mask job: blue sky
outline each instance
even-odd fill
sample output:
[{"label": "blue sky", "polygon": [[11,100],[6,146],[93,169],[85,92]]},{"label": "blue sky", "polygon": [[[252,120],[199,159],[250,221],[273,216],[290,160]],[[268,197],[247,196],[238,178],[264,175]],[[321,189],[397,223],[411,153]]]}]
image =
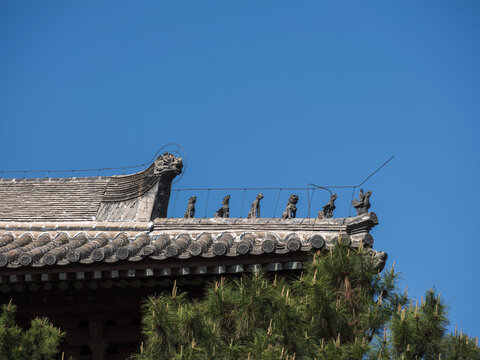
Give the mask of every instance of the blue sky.
[{"label": "blue sky", "polygon": [[[176,142],[185,148],[187,163],[186,175],[174,186],[178,188],[235,187],[303,187],[310,183],[322,185],[355,185],[393,154],[392,162],[364,185],[373,192],[371,210],[376,212],[381,224],[373,230],[375,248],[389,252],[388,267],[394,260],[412,297],[418,299],[425,289],[435,285],[451,306],[451,329],[457,325],[472,336],[480,335],[478,300],[480,295],[478,226],[480,131],[480,1],[261,1],[179,1],[171,2],[149,1],[0,1],[0,169],[75,169],[133,165],[148,161],[165,143]],[[348,216],[351,191],[340,191],[335,216]],[[263,216],[271,216],[279,192],[265,192]],[[226,192],[211,192],[206,215],[211,216]],[[232,215],[240,216],[243,192],[231,192]],[[315,191],[312,214],[328,201],[328,192]],[[184,191],[178,196],[175,216],[182,216],[189,193]],[[307,216],[306,193],[300,191],[299,216]],[[255,195],[255,191],[245,193],[244,216]],[[205,205],[206,192],[196,192],[200,207]],[[278,209],[283,208],[290,192],[283,191]]]}]

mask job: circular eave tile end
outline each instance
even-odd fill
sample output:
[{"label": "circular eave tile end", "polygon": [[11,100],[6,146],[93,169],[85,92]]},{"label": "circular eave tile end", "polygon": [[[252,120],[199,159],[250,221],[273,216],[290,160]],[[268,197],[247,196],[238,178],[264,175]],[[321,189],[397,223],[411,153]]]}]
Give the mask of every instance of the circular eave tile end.
[{"label": "circular eave tile end", "polygon": [[194,243],[189,246],[188,251],[192,256],[197,256],[201,254],[202,250],[201,246],[195,243]]},{"label": "circular eave tile end", "polygon": [[215,255],[220,256],[226,254],[227,250],[227,246],[225,244],[221,243],[215,243],[212,250]]},{"label": "circular eave tile end", "polygon": [[373,236],[369,234],[366,234],[363,240],[363,243],[368,246],[372,246],[374,242]]},{"label": "circular eave tile end", "polygon": [[121,260],[124,260],[128,258],[129,257],[129,253],[128,249],[124,248],[121,248],[116,251],[116,257]]},{"label": "circular eave tile end", "polygon": [[275,252],[276,245],[274,241],[272,240],[267,239],[263,241],[261,246],[262,250],[266,253],[272,253],[274,250]]},{"label": "circular eave tile end", "polygon": [[315,249],[320,249],[324,246],[325,242],[323,238],[324,237],[322,237],[318,235],[314,235],[310,240],[311,246]]},{"label": "circular eave tile end", "polygon": [[32,261],[32,257],[30,255],[26,254],[25,254],[20,257],[19,261],[21,265],[26,266],[30,265]]},{"label": "circular eave tile end", "polygon": [[8,257],[4,255],[0,255],[0,267],[6,266],[8,263]]},{"label": "circular eave tile end", "polygon": [[251,249],[250,250],[250,245],[246,242],[241,242],[236,246],[237,253],[243,255],[249,253]]},{"label": "circular eave tile end", "polygon": [[80,253],[77,251],[73,251],[69,253],[68,252],[67,258],[69,262],[77,262],[80,258]]},{"label": "circular eave tile end", "polygon": [[298,251],[301,247],[301,243],[299,239],[297,238],[292,238],[287,241],[286,246],[288,250],[293,252]]},{"label": "circular eave tile end", "polygon": [[53,265],[55,264],[57,260],[55,255],[51,254],[46,254],[43,260],[43,262],[47,265]]},{"label": "circular eave tile end", "polygon": [[165,254],[168,257],[172,257],[177,256],[179,252],[178,248],[174,245],[173,244],[168,246],[167,246]]},{"label": "circular eave tile end", "polygon": [[95,261],[101,261],[103,260],[105,256],[103,251],[97,249],[97,250],[94,251],[92,255],[92,259]]},{"label": "circular eave tile end", "polygon": [[143,256],[147,256],[151,255],[155,252],[155,248],[151,245],[146,245],[148,246],[144,247],[141,253]]}]

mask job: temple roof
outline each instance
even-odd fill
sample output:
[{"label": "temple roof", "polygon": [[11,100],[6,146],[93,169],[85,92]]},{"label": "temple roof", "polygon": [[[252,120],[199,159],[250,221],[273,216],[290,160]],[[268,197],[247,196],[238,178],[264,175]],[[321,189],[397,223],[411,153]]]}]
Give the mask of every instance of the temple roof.
[{"label": "temple roof", "polygon": [[5,221],[77,221],[94,220],[110,178],[65,178],[63,179],[26,179],[0,180],[0,220]]},{"label": "temple roof", "polygon": [[59,178],[48,178],[0,179],[0,221],[110,221],[148,221],[153,208],[160,174],[157,170],[157,161],[143,171],[133,174],[107,177]]},{"label": "temple roof", "polygon": [[216,218],[166,218],[172,180],[183,171],[182,158],[164,152],[149,168],[137,173],[123,176],[50,179],[0,179],[0,283],[27,282],[40,274],[42,279],[65,280],[68,274],[97,273],[122,274],[127,277],[131,274],[167,276],[174,275],[236,273],[260,268],[275,271],[301,268],[301,262],[307,259],[312,250],[330,249],[339,240],[352,247],[366,247],[383,267],[387,254],[372,250],[373,238],[368,231],[378,223],[376,215],[368,211],[370,202],[362,200],[356,207],[363,207],[356,217],[333,218],[333,196],[319,218],[295,218],[298,197],[291,195],[283,218],[235,218],[229,218],[228,196],[224,198],[222,209],[215,214]]},{"label": "temple roof", "polygon": [[236,219],[232,218],[194,219],[158,219],[154,222],[126,223],[73,222],[69,223],[20,223],[6,222],[0,223],[0,268],[26,268],[32,270],[36,268],[56,266],[59,270],[72,264],[93,265],[98,270],[98,265],[130,262],[135,263],[148,260],[162,267],[172,266],[172,262],[183,263],[188,259],[195,260],[196,266],[206,266],[213,258],[239,258],[233,262],[243,265],[247,256],[277,255],[307,253],[314,249],[329,248],[339,237],[352,247],[371,246],[374,240],[366,231],[377,224],[377,219],[374,213],[368,213],[357,217],[329,219]]}]

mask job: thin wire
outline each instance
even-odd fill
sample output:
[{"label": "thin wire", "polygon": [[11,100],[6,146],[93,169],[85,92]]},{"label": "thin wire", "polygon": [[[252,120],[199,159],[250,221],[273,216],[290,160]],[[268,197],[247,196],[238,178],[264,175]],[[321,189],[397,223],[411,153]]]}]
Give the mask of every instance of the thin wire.
[{"label": "thin wire", "polygon": [[241,218],[243,214],[244,202],[245,198],[245,194],[247,189],[245,188],[243,193],[242,202],[241,210],[240,214],[240,218]]},{"label": "thin wire", "polygon": [[175,213],[176,206],[177,202],[177,198],[178,198],[179,191],[176,191],[176,195],[175,197],[173,209],[172,214],[172,218],[174,217]]},{"label": "thin wire", "polygon": [[358,185],[354,186],[357,187],[358,187],[362,185],[374,175],[380,170],[389,162],[395,157],[393,155],[379,167],[372,173],[366,178]]},{"label": "thin wire", "polygon": [[307,184],[310,186],[314,186],[316,188],[322,189],[328,191],[332,196],[332,191],[328,189],[331,188],[349,188],[354,186],[343,186],[331,187],[327,187],[316,185],[311,183]]},{"label": "thin wire", "polygon": [[[308,210],[308,218],[311,214],[311,205],[313,201],[314,191],[316,188],[323,189],[332,193],[331,189],[343,189],[352,188],[352,195],[349,210],[349,217],[352,209],[352,203],[356,188],[361,186],[367,182],[372,177],[390,162],[394,157],[393,155],[368,176],[363,181],[357,185],[347,185],[325,186],[321,186],[310,183],[306,187],[290,187],[292,188],[266,187],[238,188],[200,188],[180,189],[174,190],[177,191],[174,207],[174,212],[179,191],[201,191],[208,190],[205,206],[204,218],[206,216],[210,191],[211,190],[228,190],[233,191],[244,190],[242,202],[241,215],[243,215],[244,202],[246,190],[279,190],[274,212],[274,216],[275,218],[280,197],[282,190],[307,190]],[[161,148],[154,156],[151,161],[139,165],[119,167],[114,167],[90,169],[53,170],[0,170],[0,174],[2,178],[4,173],[23,173],[23,178],[25,179],[27,173],[47,173],[46,177],[49,178],[50,173],[59,173],[72,172],[72,179],[75,175],[75,171],[80,172],[90,172],[97,171],[100,178],[100,171],[113,170],[122,170],[122,174],[125,174],[125,169],[142,168],[153,163],[159,153],[166,147],[172,145],[176,145],[177,147],[176,152],[178,153],[180,149],[185,153],[184,149],[179,144],[173,143],[169,143]],[[184,174],[186,169],[186,159],[184,159],[184,170],[181,176],[174,181],[175,184]],[[313,186],[312,195],[310,199],[310,186]]]},{"label": "thin wire", "polygon": [[[46,173],[53,172],[51,173],[79,172],[88,172],[99,171],[97,172],[108,170],[121,170],[137,168],[152,164],[156,158],[159,152],[168,146],[173,145],[177,146],[176,153],[180,148],[185,153],[184,149],[180,145],[176,143],[170,143],[165,145],[157,151],[151,161],[143,163],[138,165],[119,167],[112,167],[89,169],[74,169],[52,170],[1,170],[0,174],[7,173],[22,173],[26,174],[27,173]],[[184,158],[184,170],[182,173],[185,173],[186,161]]]},{"label": "thin wire", "polygon": [[353,201],[355,190],[356,187],[353,187],[352,192],[352,193],[349,209],[349,213],[348,217],[350,217],[353,204],[352,205]]},{"label": "thin wire", "polygon": [[212,190],[216,191],[221,190],[235,191],[252,190],[284,190],[282,189],[289,190],[304,190],[307,188],[305,187],[246,187],[248,188],[242,187],[235,188],[227,187],[219,187],[217,188],[192,188],[176,189],[179,191],[203,191]]},{"label": "thin wire", "polygon": [[97,168],[91,169],[78,169],[56,170],[3,170],[0,172],[5,173],[43,173],[50,172],[54,173],[77,172],[90,172],[97,171],[114,170],[118,170],[135,168],[144,166],[149,164],[151,163],[144,163],[144,164],[132,166],[120,167]]},{"label": "thin wire", "polygon": [[209,197],[210,193],[210,189],[206,189],[208,190],[207,195],[206,201],[205,205],[204,218],[206,218],[207,208]]},{"label": "thin wire", "polygon": [[142,166],[147,164],[152,163],[156,160],[157,156],[161,151],[169,146],[173,145],[173,146],[177,145],[177,150],[175,151],[178,155],[178,149],[181,149],[183,153],[182,155],[183,163],[183,170],[181,174],[171,183],[175,184],[180,181],[185,174],[187,169],[187,167],[186,152],[182,146],[176,143],[168,143],[159,149],[152,158],[152,160],[148,163],[141,164],[143,165]]},{"label": "thin wire", "polygon": [[308,216],[310,219],[310,208],[313,202],[313,200],[315,188],[313,188],[312,191],[311,199],[309,199],[309,203]]},{"label": "thin wire", "polygon": [[310,202],[312,203],[313,201],[314,193],[315,189],[316,188],[312,189],[312,194]]},{"label": "thin wire", "polygon": [[279,191],[276,203],[274,212],[273,217],[274,218],[276,217],[276,213],[280,197],[280,195],[283,189],[281,188],[279,188]]},{"label": "thin wire", "polygon": [[307,208],[308,206],[307,218],[310,218],[310,201],[309,188],[309,184],[307,184]]}]

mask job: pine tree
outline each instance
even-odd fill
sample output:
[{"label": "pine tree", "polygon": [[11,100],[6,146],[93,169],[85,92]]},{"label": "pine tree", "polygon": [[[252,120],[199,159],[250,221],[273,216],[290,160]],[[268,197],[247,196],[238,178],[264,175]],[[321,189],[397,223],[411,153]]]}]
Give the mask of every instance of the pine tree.
[{"label": "pine tree", "polygon": [[36,318],[32,320],[28,329],[24,330],[17,326],[15,320],[16,306],[10,303],[2,305],[0,319],[0,360],[23,360],[27,359],[36,360],[49,360],[57,358],[59,351],[59,345],[65,334],[60,329],[56,328],[45,318]]},{"label": "pine tree", "polygon": [[392,314],[389,324],[391,336],[386,331],[382,339],[377,338],[369,355],[369,359],[433,359],[437,360],[448,359],[480,359],[480,351],[478,347],[478,339],[473,341],[462,334],[446,335],[446,327],[448,323],[447,312],[444,302],[434,289],[429,289],[419,304],[411,301],[409,305],[404,307],[399,306],[398,310]]},{"label": "pine tree", "polygon": [[134,358],[140,360],[187,359],[276,360],[318,359],[480,359],[479,345],[461,334],[446,335],[447,311],[443,301],[433,290],[427,292],[421,304],[414,304],[408,301],[408,294],[397,291],[396,282],[398,277],[393,268],[380,273],[375,262],[367,251],[362,248],[355,250],[343,245],[339,238],[338,244],[328,251],[315,253],[298,278],[271,277],[267,274],[257,273],[237,279],[222,278],[207,286],[204,297],[200,300],[190,299],[174,285],[171,293],[149,298],[145,303],[142,327],[145,341]]}]

